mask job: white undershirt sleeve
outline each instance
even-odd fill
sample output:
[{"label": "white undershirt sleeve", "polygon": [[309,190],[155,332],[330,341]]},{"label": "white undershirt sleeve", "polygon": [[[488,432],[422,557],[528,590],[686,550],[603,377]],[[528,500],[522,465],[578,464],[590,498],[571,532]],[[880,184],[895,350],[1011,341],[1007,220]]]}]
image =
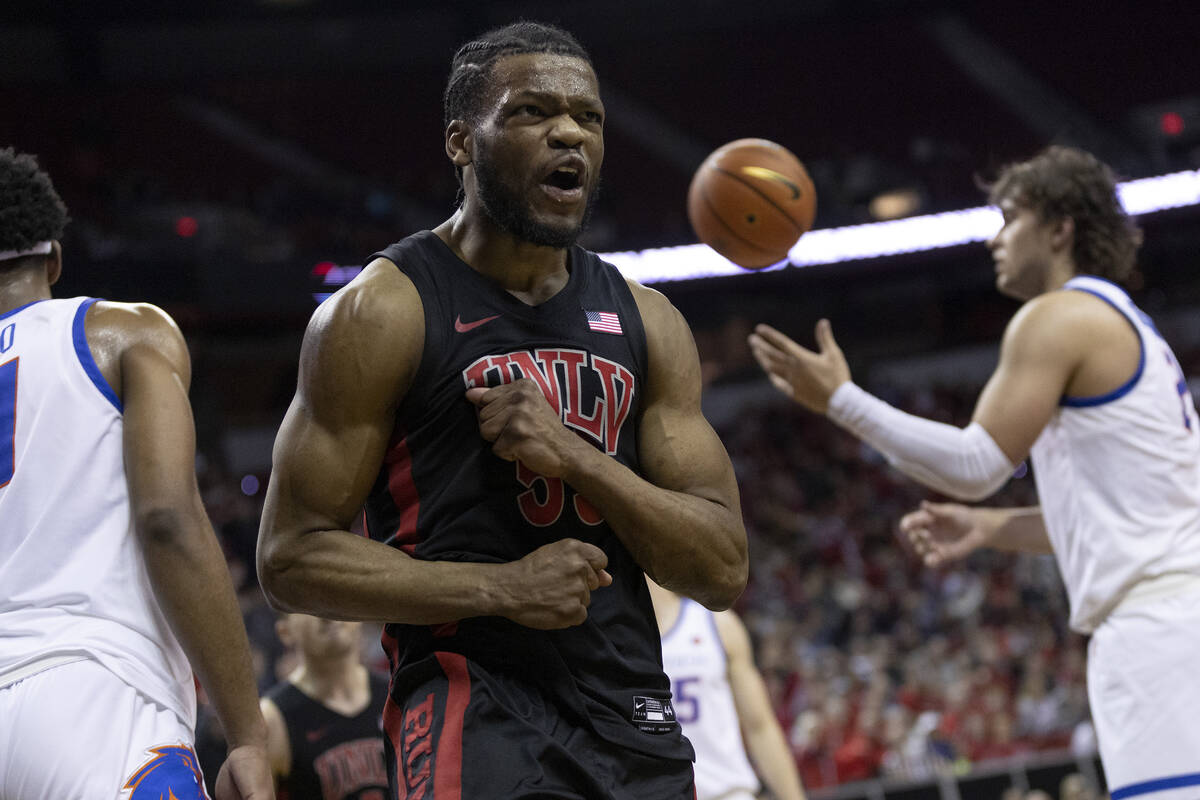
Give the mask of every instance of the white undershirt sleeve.
[{"label": "white undershirt sleeve", "polygon": [[988,497],[1005,484],[1015,468],[984,427],[974,421],[965,429],[915,416],[899,410],[863,390],[850,381],[838,387],[830,399],[827,417],[882,453],[892,465],[909,477],[939,492],[964,501],[976,501]]}]

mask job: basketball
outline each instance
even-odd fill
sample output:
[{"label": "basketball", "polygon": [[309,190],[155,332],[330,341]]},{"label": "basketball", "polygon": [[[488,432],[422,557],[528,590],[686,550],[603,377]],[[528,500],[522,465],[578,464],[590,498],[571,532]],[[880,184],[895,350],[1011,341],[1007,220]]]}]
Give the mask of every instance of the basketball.
[{"label": "basketball", "polygon": [[816,209],[815,188],[802,163],[785,147],[765,139],[748,138],[733,141],[712,152],[695,172],[688,191],[687,209],[690,222],[700,240],[734,263],[746,269],[761,269],[784,260],[792,246],[812,225]]}]

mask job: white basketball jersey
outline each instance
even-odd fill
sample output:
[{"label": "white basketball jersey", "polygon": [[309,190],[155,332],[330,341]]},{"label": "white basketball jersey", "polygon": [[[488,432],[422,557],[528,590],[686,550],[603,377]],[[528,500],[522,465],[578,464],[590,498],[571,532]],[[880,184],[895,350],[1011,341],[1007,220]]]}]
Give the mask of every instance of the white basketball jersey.
[{"label": "white basketball jersey", "polygon": [[671,628],[662,635],[663,668],[671,681],[673,706],[684,733],[695,748],[695,781],[697,800],[708,800],[737,792],[758,793],[759,782],[746,754],[740,731],[739,720],[727,676],[727,658],[715,624],[713,613],[691,599],[681,598],[680,613]]},{"label": "white basketball jersey", "polygon": [[1069,594],[1072,628],[1085,633],[1092,632],[1135,585],[1144,580],[1174,574],[1200,577],[1200,421],[1176,359],[1149,319],[1119,287],[1099,278],[1079,275],[1066,283],[1063,289],[1087,292],[1102,298],[1129,320],[1140,338],[1141,356],[1138,369],[1127,383],[1107,395],[1087,398],[1065,397],[1032,449],[1035,477],[1044,521]]},{"label": "white basketball jersey", "polygon": [[195,697],[191,669],[154,596],[133,529],[123,459],[123,419],[119,400],[97,367],[85,338],[84,319],[93,299],[38,301],[0,316],[0,687],[56,664],[84,658],[94,659],[138,690],[175,712],[188,726],[194,725]]}]

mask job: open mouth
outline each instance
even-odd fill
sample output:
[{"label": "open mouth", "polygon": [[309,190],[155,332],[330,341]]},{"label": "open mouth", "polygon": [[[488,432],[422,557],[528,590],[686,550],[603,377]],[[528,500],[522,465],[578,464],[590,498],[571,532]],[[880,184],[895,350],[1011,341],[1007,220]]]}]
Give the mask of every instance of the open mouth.
[{"label": "open mouth", "polygon": [[584,170],[578,165],[567,163],[558,166],[548,173],[543,179],[541,183],[542,188],[550,198],[559,203],[573,203],[582,200],[583,194]]},{"label": "open mouth", "polygon": [[558,167],[545,179],[544,183],[550,186],[563,190],[572,190],[580,187],[581,183],[581,177],[579,173],[575,168],[569,167]]}]

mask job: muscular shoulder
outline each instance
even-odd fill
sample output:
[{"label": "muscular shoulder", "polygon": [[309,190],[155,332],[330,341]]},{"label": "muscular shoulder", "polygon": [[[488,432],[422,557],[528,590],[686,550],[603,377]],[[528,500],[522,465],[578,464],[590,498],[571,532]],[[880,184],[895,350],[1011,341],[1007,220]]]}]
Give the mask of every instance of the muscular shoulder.
[{"label": "muscular shoulder", "polygon": [[418,365],[424,342],[424,318],[420,297],[413,283],[388,259],[378,258],[367,266],[354,280],[323,303],[312,316],[306,332],[301,357],[302,378],[328,384],[341,393],[350,385],[365,390],[397,392],[404,388]]},{"label": "muscular shoulder", "polygon": [[668,378],[674,385],[682,381],[689,385],[694,381],[698,392],[700,376],[698,356],[690,328],[682,315],[663,294],[630,279],[626,280],[641,315],[647,338],[647,349],[652,378]]},{"label": "muscular shoulder", "polygon": [[190,375],[190,362],[185,340],[175,321],[163,309],[148,303],[130,303],[97,301],[88,311],[85,323],[85,331],[89,347],[99,369],[113,387],[121,386],[121,360],[136,355],[150,355],[163,358],[187,380]]},{"label": "muscular shoulder", "polygon": [[410,279],[406,276],[388,259],[378,257],[348,284],[319,306],[311,319],[308,330],[310,335],[335,336],[340,338],[369,340],[375,335],[383,333],[403,333],[418,322],[422,322],[420,298]]},{"label": "muscular shoulder", "polygon": [[1028,355],[1077,357],[1089,350],[1098,331],[1108,328],[1129,329],[1123,316],[1102,299],[1086,292],[1074,291],[1054,291],[1036,297],[1025,303],[1009,323],[1004,336],[1004,348]]},{"label": "muscular shoulder", "polygon": [[149,303],[130,303],[106,301],[97,301],[88,312],[86,326],[89,337],[94,330],[98,335],[120,336],[131,342],[182,341],[183,337],[175,321],[161,308]]},{"label": "muscular shoulder", "polygon": [[632,279],[626,278],[626,283],[630,290],[643,320],[648,336],[685,333],[690,340],[690,330],[680,313],[663,294]]}]

